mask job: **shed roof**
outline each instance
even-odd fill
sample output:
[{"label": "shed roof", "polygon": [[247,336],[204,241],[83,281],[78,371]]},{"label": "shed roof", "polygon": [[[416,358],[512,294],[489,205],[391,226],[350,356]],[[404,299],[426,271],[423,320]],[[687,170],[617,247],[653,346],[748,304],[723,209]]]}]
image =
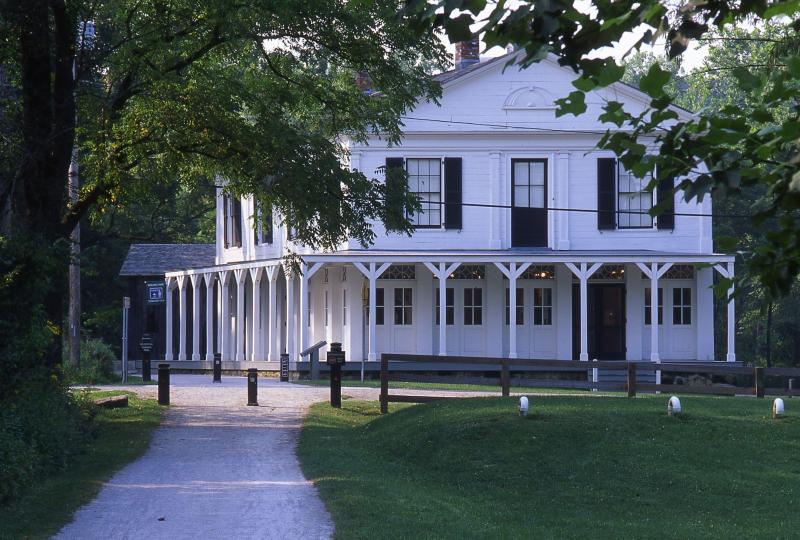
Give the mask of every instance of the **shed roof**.
[{"label": "shed roof", "polygon": [[162,275],[166,272],[187,269],[213,266],[215,262],[216,249],[214,244],[132,244],[120,270],[119,276],[143,276]]}]

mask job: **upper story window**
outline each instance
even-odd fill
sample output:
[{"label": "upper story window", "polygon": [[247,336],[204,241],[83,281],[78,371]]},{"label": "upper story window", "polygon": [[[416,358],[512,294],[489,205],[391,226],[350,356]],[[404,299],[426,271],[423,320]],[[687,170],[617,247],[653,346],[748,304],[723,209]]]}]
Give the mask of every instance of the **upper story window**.
[{"label": "upper story window", "polygon": [[256,209],[255,214],[256,218],[255,241],[255,245],[273,244],[273,224],[271,207],[265,211],[262,207],[261,203],[256,202]]},{"label": "upper story window", "polygon": [[417,227],[423,228],[428,227],[437,228],[441,227],[442,205],[442,186],[441,159],[434,159],[407,158],[406,163],[406,170],[408,177],[408,187],[410,192],[416,194],[420,200],[421,208],[419,212],[409,215],[409,220]]},{"label": "upper story window", "polygon": [[[638,178],[631,172],[626,170],[616,158],[597,158],[597,226],[599,230],[632,229],[651,229],[655,227],[664,230],[673,230],[675,226],[674,177],[659,177],[656,190],[652,190],[653,176],[649,173],[642,178]],[[657,203],[662,211],[654,219],[649,213]]]},{"label": "upper story window", "polygon": [[241,247],[242,243],[242,219],[241,202],[238,197],[232,197],[225,195],[223,198],[223,228],[224,244],[225,248]]},{"label": "upper story window", "polygon": [[646,189],[652,180],[652,175],[648,174],[643,178],[638,178],[632,173],[624,169],[621,163],[617,163],[618,228],[652,228],[654,223],[653,217],[648,214],[654,204],[653,191]]}]

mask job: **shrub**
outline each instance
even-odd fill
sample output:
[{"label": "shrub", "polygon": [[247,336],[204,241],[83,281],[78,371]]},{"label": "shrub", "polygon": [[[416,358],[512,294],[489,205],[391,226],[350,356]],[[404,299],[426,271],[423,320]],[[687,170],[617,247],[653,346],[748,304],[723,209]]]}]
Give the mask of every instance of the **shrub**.
[{"label": "shrub", "polygon": [[73,457],[83,451],[89,434],[89,406],[72,396],[58,378],[42,370],[33,374],[17,387],[13,393],[0,403],[0,502],[4,502],[19,496],[25,488],[39,476],[63,469]]},{"label": "shrub", "polygon": [[110,346],[101,340],[95,339],[87,339],[82,341],[81,345],[80,360],[80,368],[76,370],[75,368],[65,363],[64,371],[67,380],[71,383],[95,384],[113,382],[117,380],[113,372],[113,363],[116,357],[114,352]]}]

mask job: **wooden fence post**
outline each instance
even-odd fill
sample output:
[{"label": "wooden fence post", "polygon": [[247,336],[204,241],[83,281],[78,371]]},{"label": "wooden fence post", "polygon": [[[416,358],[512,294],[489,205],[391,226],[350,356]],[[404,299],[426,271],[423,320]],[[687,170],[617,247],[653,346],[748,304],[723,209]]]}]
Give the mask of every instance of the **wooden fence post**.
[{"label": "wooden fence post", "polygon": [[382,415],[388,413],[388,384],[389,380],[388,367],[388,359],[383,355],[381,355],[380,388],[380,411]]},{"label": "wooden fence post", "polygon": [[509,365],[507,361],[502,361],[501,382],[502,396],[507,398],[510,394],[510,376]]},{"label": "wooden fence post", "polygon": [[757,398],[764,398],[765,394],[764,382],[763,375],[763,367],[754,367],[754,378],[755,394]]},{"label": "wooden fence post", "polygon": [[627,387],[628,397],[636,397],[636,362],[628,362],[627,369]]}]

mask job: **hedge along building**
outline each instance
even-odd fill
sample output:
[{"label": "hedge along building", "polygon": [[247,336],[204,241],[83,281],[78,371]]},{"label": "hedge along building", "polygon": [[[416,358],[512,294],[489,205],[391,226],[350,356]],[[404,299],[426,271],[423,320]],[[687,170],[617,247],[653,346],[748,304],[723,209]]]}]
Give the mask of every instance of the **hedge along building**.
[{"label": "hedge along building", "polygon": [[[417,228],[411,237],[385,233],[382,223],[375,223],[376,243],[367,250],[350,240],[331,252],[312,251],[291,241],[277,218],[267,230],[252,228],[255,210],[252,198],[233,199],[218,191],[216,265],[166,273],[168,314],[178,309],[180,323],[167,333],[166,361],[210,361],[217,350],[230,367],[249,362],[276,362],[285,351],[293,362],[308,345],[319,340],[342,342],[350,360],[378,361],[382,352],[586,360],[590,358],[644,361],[735,361],[734,302],[729,301],[727,351],[714,355],[713,272],[733,277],[733,256],[712,253],[711,200],[688,203],[672,194],[672,184],[646,190],[649,179],[637,180],[611,154],[595,149],[600,136],[611,127],[596,120],[605,99],[621,100],[630,110],[644,110],[648,98],[634,89],[620,83],[587,96],[588,112],[580,117],[556,117],[554,99],[569,93],[574,75],[551,58],[524,70],[506,66],[508,56],[479,63],[475,47],[458,45],[457,69],[438,76],[444,90],[440,105],[422,102],[405,119],[403,144],[391,147],[378,138],[349,146],[351,168],[381,178],[384,166],[404,168],[412,191],[419,195],[423,210],[410,217]],[[291,251],[303,256],[297,276],[281,266],[282,256]],[[667,198],[669,210],[654,219],[647,212],[656,202]],[[197,298],[208,295],[204,313]],[[194,298],[194,310],[188,310],[188,296]],[[205,325],[206,344],[199,339]],[[682,118],[690,113],[675,109]]]}]

